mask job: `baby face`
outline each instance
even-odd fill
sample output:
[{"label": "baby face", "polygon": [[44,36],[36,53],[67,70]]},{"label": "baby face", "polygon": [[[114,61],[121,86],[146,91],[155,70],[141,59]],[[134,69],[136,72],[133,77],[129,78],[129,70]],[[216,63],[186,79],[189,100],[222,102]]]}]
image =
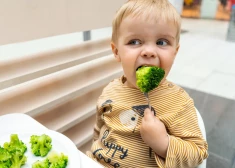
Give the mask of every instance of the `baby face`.
[{"label": "baby face", "polygon": [[126,127],[130,129],[134,129],[137,125],[139,117],[137,113],[132,110],[127,110],[129,111],[124,111],[120,113],[119,118],[121,123]]},{"label": "baby face", "polygon": [[148,22],[140,17],[133,17],[129,16],[124,18],[120,26],[119,31],[119,36],[116,43],[112,43],[113,52],[117,60],[122,63],[123,70],[127,80],[125,84],[130,87],[137,88],[136,83],[136,71],[138,67],[146,65],[151,66],[156,66],[160,67],[165,70],[165,74],[164,80],[168,74],[171,68],[173,63],[179,47],[176,38],[177,31],[176,27],[173,23],[169,22],[164,22],[160,20],[158,22],[152,21]]}]

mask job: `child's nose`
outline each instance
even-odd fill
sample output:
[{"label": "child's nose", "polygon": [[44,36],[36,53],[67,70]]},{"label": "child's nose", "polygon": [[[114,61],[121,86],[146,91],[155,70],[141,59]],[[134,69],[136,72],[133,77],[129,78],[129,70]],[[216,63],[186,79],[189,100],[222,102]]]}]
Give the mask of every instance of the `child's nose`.
[{"label": "child's nose", "polygon": [[156,49],[152,46],[147,46],[149,47],[145,47],[142,52],[141,55],[141,56],[146,57],[156,57],[157,55]]}]

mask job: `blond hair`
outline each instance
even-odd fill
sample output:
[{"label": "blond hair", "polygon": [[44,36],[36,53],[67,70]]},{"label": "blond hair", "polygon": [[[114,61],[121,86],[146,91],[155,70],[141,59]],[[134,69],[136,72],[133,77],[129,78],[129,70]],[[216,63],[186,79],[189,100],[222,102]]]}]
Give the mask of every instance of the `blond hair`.
[{"label": "blond hair", "polygon": [[123,19],[129,16],[138,17],[142,17],[147,21],[154,19],[154,21],[159,21],[157,20],[161,19],[161,21],[169,21],[174,23],[177,29],[177,33],[176,38],[177,42],[179,42],[180,36],[181,22],[181,18],[179,14],[176,10],[171,4],[168,0],[128,0],[117,12],[113,20],[112,27],[113,31],[112,32],[112,40],[113,42],[117,42],[118,36],[119,35],[118,30]]}]

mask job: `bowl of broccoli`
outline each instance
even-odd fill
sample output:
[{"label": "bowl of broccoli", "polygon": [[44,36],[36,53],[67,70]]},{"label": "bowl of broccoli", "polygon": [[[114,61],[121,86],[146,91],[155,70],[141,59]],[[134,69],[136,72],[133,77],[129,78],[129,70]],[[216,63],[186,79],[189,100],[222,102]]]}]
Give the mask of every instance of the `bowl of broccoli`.
[{"label": "bowl of broccoli", "polygon": [[71,168],[75,167],[79,168],[80,165],[79,156],[80,158],[77,148],[71,140],[62,134],[56,131],[48,130],[49,131],[37,132],[38,131],[32,132],[27,132],[7,133],[0,137],[0,168]]}]

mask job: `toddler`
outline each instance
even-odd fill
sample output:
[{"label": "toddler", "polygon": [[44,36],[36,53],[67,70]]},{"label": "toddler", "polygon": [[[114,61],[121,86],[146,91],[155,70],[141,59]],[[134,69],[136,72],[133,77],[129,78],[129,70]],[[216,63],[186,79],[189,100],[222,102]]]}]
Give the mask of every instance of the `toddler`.
[{"label": "toddler", "polygon": [[[116,60],[121,63],[124,72],[123,76],[110,82],[104,89],[97,103],[97,114],[96,123],[94,129],[94,141],[91,148],[87,155],[101,164],[106,167],[123,167],[128,168],[141,167],[156,168],[154,167],[167,168],[184,168],[195,167],[208,157],[208,147],[207,143],[204,139],[198,125],[198,120],[193,100],[189,96],[183,89],[166,79],[179,49],[179,44],[181,25],[181,20],[180,16],[172,5],[166,0],[128,0],[118,11],[113,21],[113,29],[111,46]],[[149,92],[149,96],[151,107],[150,111],[145,97],[136,84],[136,70],[142,66],[156,66],[165,70],[165,75],[158,87]],[[151,147],[151,153],[148,152]]]}]

